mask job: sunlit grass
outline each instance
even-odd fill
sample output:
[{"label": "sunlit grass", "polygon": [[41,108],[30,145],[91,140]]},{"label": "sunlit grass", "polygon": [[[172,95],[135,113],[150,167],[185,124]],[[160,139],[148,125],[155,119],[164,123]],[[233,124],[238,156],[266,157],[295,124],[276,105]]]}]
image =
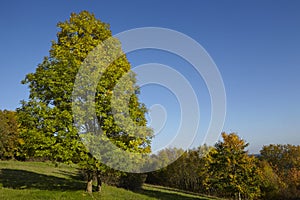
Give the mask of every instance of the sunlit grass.
[{"label": "sunlit grass", "polygon": [[0,161],[0,200],[15,200],[41,199],[45,200],[70,199],[90,199],[113,200],[153,200],[157,199],[164,200],[193,200],[204,199],[209,200],[210,198],[197,195],[189,194],[172,189],[158,186],[145,185],[141,191],[134,192],[123,189],[110,186],[104,184],[103,189],[101,193],[96,192],[89,194],[84,191],[85,183],[83,179],[75,165],[60,164],[57,166],[50,162],[29,162],[7,161]]}]

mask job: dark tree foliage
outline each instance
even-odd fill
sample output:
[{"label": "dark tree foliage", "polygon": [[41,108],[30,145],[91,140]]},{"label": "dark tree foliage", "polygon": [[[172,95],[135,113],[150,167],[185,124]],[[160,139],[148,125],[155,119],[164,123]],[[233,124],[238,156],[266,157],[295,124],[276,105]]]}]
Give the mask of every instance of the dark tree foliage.
[{"label": "dark tree foliage", "polygon": [[[210,149],[206,146],[202,146],[196,149],[185,151],[175,148],[171,149],[166,149],[159,152],[157,156],[160,157],[161,162],[167,162],[172,159],[178,155],[182,154],[177,160],[166,167],[154,172],[148,173],[147,177],[146,182],[152,184],[156,184],[188,191],[202,193],[207,193],[207,180],[208,176],[207,165],[207,160],[205,156]],[[158,165],[161,163],[155,163]]]},{"label": "dark tree foliage", "polygon": [[261,160],[264,177],[264,185],[263,189],[265,192],[265,199],[300,199],[300,146],[293,145],[269,144],[271,145],[264,146],[260,152],[261,154]]},{"label": "dark tree foliage", "polygon": [[0,159],[10,159],[15,158],[19,155],[18,148],[19,144],[23,144],[23,140],[19,138],[18,125],[16,112],[14,111],[10,111],[6,110],[2,111],[0,109]]}]

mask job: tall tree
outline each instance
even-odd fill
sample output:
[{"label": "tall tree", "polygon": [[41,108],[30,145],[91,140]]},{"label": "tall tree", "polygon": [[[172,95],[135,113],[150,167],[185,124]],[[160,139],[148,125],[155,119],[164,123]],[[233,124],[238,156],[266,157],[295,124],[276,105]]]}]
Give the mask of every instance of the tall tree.
[{"label": "tall tree", "polygon": [[[109,25],[100,21],[87,11],[83,11],[78,14],[72,13],[68,21],[57,23],[60,30],[57,34],[57,41],[52,41],[52,45],[50,51],[50,55],[44,58],[43,62],[39,64],[35,72],[28,74],[22,82],[24,84],[28,84],[30,89],[29,102],[22,101],[22,107],[18,109],[21,125],[21,135],[24,139],[25,143],[23,149],[27,156],[39,156],[46,157],[52,160],[67,162],[80,162],[81,166],[89,172],[88,184],[87,191],[91,192],[91,188],[92,174],[97,173],[99,178],[101,173],[109,169],[90,154],[83,144],[79,135],[81,130],[75,126],[74,121],[72,107],[72,94],[77,74],[81,66],[90,53],[105,41],[112,37],[112,33],[109,29]],[[115,120],[114,114],[116,114],[111,106],[112,102],[114,88],[122,77],[130,72],[130,65],[126,57],[122,52],[120,43],[117,39],[113,39],[109,46],[102,47],[99,55],[90,56],[89,62],[96,68],[99,63],[104,62],[109,63],[109,66],[103,71],[94,93],[95,101],[96,124],[92,124],[94,128],[99,127],[105,136],[107,136],[115,145],[124,150],[146,153],[150,152],[150,144],[152,133],[151,129],[143,128],[144,132],[139,133],[141,137],[133,137],[130,129],[126,129],[118,124]],[[129,116],[125,116],[131,119],[138,127],[146,127],[145,111],[147,111],[144,104],[140,103],[138,97],[138,88],[135,84],[135,78],[133,74],[130,78],[135,92],[130,94],[129,103]],[[105,60],[115,53],[110,48],[117,49],[118,56],[114,59],[109,61]],[[86,122],[84,128],[87,132],[91,131],[91,120]],[[85,76],[95,76],[94,72]],[[85,101],[89,101],[83,97],[79,100]],[[99,179],[99,188],[100,191],[101,182]]]},{"label": "tall tree", "polygon": [[212,192],[225,197],[237,198],[254,199],[260,195],[260,172],[256,166],[254,157],[248,155],[248,152],[244,149],[249,145],[245,141],[241,139],[235,133],[227,134],[222,132],[223,141],[218,142],[215,146],[215,149],[212,149],[209,155],[210,163],[210,181]]}]

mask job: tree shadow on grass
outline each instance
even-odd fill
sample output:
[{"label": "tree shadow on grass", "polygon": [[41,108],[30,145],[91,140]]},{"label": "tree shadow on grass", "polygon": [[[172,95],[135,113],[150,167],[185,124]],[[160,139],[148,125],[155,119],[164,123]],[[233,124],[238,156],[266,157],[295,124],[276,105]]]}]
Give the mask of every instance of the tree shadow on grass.
[{"label": "tree shadow on grass", "polygon": [[138,193],[149,196],[149,197],[153,197],[162,200],[171,200],[169,199],[176,200],[211,200],[210,198],[202,197],[195,197],[185,196],[178,193],[174,193],[166,191],[160,191],[148,189],[145,188],[139,191],[138,192]]},{"label": "tree shadow on grass", "polygon": [[1,169],[0,172],[0,183],[3,187],[7,188],[20,189],[31,189],[50,190],[65,191],[69,190],[70,191],[81,190],[85,188],[85,184],[81,181],[78,180],[61,178],[53,176],[41,174],[24,170]]},{"label": "tree shadow on grass", "polygon": [[77,180],[77,181],[80,180],[85,180],[85,177],[83,173],[79,171],[76,173],[65,170],[58,170],[57,174],[58,172],[58,174],[66,176],[70,178],[70,179]]}]

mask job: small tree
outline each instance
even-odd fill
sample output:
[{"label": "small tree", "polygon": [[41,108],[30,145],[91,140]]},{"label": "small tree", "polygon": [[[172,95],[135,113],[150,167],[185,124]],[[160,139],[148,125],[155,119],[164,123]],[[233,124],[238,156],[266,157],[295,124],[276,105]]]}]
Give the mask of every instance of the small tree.
[{"label": "small tree", "polygon": [[267,161],[263,160],[259,162],[260,171],[262,172],[262,184],[261,188],[262,194],[263,199],[271,199],[269,200],[277,199],[281,199],[281,194],[284,190],[285,186],[285,184],[281,179],[276,172],[277,171],[273,169]]},{"label": "small tree", "polygon": [[5,110],[3,111],[0,110],[0,159],[10,159],[16,157],[19,152],[18,151],[18,145],[23,141],[19,138],[18,127],[16,112],[12,111]]},{"label": "small tree", "polygon": [[218,142],[208,156],[210,161],[209,167],[210,175],[210,183],[212,192],[217,194],[221,196],[234,198],[239,199],[245,198],[246,199],[253,199],[260,196],[260,172],[257,167],[255,158],[253,156],[249,156],[247,151],[244,149],[249,145],[245,141],[241,139],[234,133],[228,134],[222,132],[223,141]]}]

